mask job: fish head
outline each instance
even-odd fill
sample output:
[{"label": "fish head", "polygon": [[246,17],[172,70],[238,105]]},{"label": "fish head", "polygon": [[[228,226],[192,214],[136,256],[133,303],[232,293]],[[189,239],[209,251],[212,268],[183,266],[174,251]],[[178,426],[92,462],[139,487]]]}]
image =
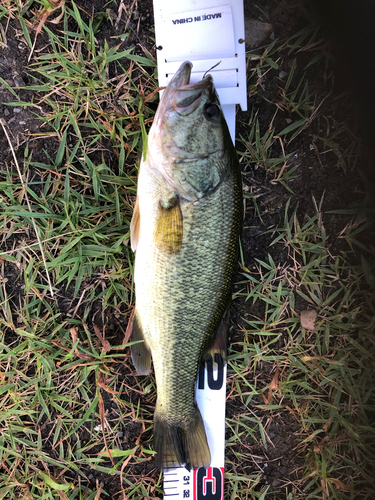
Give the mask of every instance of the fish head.
[{"label": "fish head", "polygon": [[[189,193],[194,198],[201,197],[206,190],[211,188],[220,181],[220,173],[211,158],[222,156],[230,138],[227,125],[225,121],[211,75],[207,76],[198,82],[190,83],[192,64],[188,62],[184,62],[167,86],[160,103],[149,136],[149,148],[152,156],[157,156],[154,163],[161,174],[176,190],[180,189],[189,198]],[[187,184],[192,187],[187,189]]]}]

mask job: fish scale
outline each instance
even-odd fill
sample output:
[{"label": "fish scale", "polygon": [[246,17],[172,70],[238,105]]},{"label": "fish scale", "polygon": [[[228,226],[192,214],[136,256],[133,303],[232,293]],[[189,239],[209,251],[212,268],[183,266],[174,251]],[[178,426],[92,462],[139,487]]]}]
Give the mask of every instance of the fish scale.
[{"label": "fish scale", "polygon": [[[225,268],[217,264],[232,258],[236,245],[232,245],[232,251],[222,242],[231,231],[234,204],[222,202],[229,188],[233,191],[233,181],[231,186],[223,185],[212,197],[204,200],[199,206],[191,205],[182,208],[184,227],[183,245],[180,254],[171,257],[160,251],[153,249],[151,245],[144,245],[144,253],[136,256],[145,262],[141,280],[136,276],[137,296],[149,297],[147,301],[137,301],[137,311],[142,318],[142,327],[146,341],[157,356],[153,356],[158,388],[168,383],[174,385],[176,373],[180,373],[193,390],[200,357],[204,346],[196,341],[197,324],[207,338],[207,344],[213,332],[213,327],[218,326],[228,301],[227,295],[231,284],[231,273],[225,273]],[[175,345],[182,341],[187,357],[175,357]],[[196,360],[195,366],[183,366],[181,361],[191,357]],[[172,404],[177,405],[171,390]],[[217,297],[221,295],[225,297],[218,303]],[[167,396],[159,390],[159,399],[163,396]],[[218,217],[212,218],[211,213],[218,213]],[[214,317],[216,317],[215,325],[210,326]],[[149,280],[150,273],[154,274],[153,280]],[[215,210],[215,205],[220,207],[220,211]],[[208,259],[206,255],[211,255],[215,258]],[[175,409],[170,408],[171,415]]]},{"label": "fish scale", "polygon": [[[154,367],[158,394],[154,422],[154,444],[157,452],[156,463],[161,469],[184,464],[188,467],[209,466],[210,458],[203,422],[195,401],[195,382],[202,355],[212,346],[230,301],[232,277],[236,256],[242,209],[241,177],[235,151],[222,115],[214,117],[216,121],[204,119],[205,105],[218,102],[210,76],[198,84],[188,85],[189,63],[184,64],[169,85],[159,107],[149,138],[146,160],[142,162],[139,175],[136,213],[132,222],[132,245],[136,250],[135,279],[136,305],[133,323],[133,340],[144,340],[143,344],[132,346],[132,357],[138,372],[148,373],[151,355]],[[188,107],[179,108],[180,95],[184,96],[184,88],[189,92]],[[201,142],[210,139],[211,151]],[[194,122],[201,134],[194,134]]]}]

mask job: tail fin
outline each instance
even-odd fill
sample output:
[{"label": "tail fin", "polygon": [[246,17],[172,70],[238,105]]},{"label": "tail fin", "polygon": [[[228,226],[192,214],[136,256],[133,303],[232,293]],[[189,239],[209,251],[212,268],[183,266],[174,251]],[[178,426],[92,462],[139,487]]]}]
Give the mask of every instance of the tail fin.
[{"label": "tail fin", "polygon": [[204,425],[199,409],[195,406],[193,415],[187,420],[182,420],[178,421],[167,418],[165,414],[160,412],[157,407],[154,417],[154,446],[157,453],[155,457],[156,466],[161,470],[167,468],[185,466],[189,471],[191,468],[202,467],[208,468],[210,464],[211,458],[209,447],[207,441]]}]

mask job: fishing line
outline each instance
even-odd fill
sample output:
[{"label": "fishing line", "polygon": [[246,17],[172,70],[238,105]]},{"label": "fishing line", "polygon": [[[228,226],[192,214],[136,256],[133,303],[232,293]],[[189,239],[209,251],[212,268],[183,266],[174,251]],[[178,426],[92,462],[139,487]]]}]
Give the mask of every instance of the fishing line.
[{"label": "fishing line", "polygon": [[222,61],[221,60],[213,66],[208,70],[205,73],[202,78],[202,80],[206,77],[207,73],[208,73],[219,65]]}]

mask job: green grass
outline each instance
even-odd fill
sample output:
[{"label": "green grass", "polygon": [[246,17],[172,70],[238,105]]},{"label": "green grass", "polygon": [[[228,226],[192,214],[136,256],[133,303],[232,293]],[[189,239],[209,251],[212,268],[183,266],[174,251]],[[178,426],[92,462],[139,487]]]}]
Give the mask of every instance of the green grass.
[{"label": "green grass", "polygon": [[[315,202],[316,212],[300,221],[295,211],[291,211],[287,202],[283,227],[273,230],[273,245],[282,245],[288,247],[289,259],[285,266],[276,265],[270,255],[268,262],[258,261],[257,270],[251,272],[242,261],[243,279],[240,284],[245,290],[237,294],[254,303],[261,300],[264,312],[262,318],[246,319],[245,341],[232,347],[234,352],[229,358],[230,373],[238,375],[235,394],[247,408],[254,396],[269,395],[270,387],[255,387],[244,374],[255,371],[260,360],[273,363],[273,373],[279,372],[277,387],[272,391],[272,409],[264,416],[264,420],[277,408],[291,407],[300,422],[302,439],[299,445],[306,457],[306,466],[303,498],[370,498],[373,485],[372,470],[374,462],[375,433],[371,423],[371,415],[374,410],[373,392],[375,343],[373,335],[374,287],[374,260],[363,254],[361,266],[350,264],[348,258],[350,253],[332,254],[329,250],[323,216]],[[299,301],[301,310],[301,298],[304,308],[316,310],[318,314],[315,331],[309,331],[302,327],[295,303]],[[249,416],[244,412],[239,425],[245,426]],[[351,209],[352,214],[360,215],[360,206]],[[365,218],[360,218],[361,224],[370,224]],[[266,447],[265,434],[259,433]],[[283,339],[284,346],[280,348],[279,339]]]},{"label": "green grass", "polygon": [[[134,258],[129,245],[129,228],[136,189],[137,168],[148,121],[153,111],[146,102],[155,98],[155,80],[142,68],[155,66],[155,62],[148,54],[144,57],[120,50],[118,45],[110,49],[106,43],[100,49],[94,39],[93,23],[85,24],[74,2],[63,13],[63,26],[75,21],[80,31],[57,36],[45,26],[50,41],[49,50],[29,67],[30,78],[37,78],[37,84],[28,86],[36,95],[32,105],[37,115],[45,124],[44,138],[60,141],[55,156],[44,162],[34,161],[32,148],[25,147],[20,175],[11,163],[1,168],[0,231],[3,240],[15,243],[11,249],[0,253],[3,275],[5,266],[18,276],[13,289],[21,292],[11,296],[5,277],[0,288],[1,320],[1,394],[1,420],[5,426],[1,443],[0,498],[105,498],[109,495],[99,481],[93,490],[87,479],[91,470],[121,477],[123,492],[133,498],[143,498],[156,489],[162,491],[158,472],[153,483],[134,481],[120,470],[129,457],[133,464],[151,461],[153,453],[149,444],[139,444],[129,449],[122,449],[118,434],[127,422],[139,422],[146,433],[152,424],[152,412],[123,399],[123,391],[132,392],[118,376],[127,358],[124,354],[127,345],[110,338],[112,352],[106,353],[107,342],[92,330],[92,322],[105,323],[108,314],[116,315],[119,319],[128,317],[133,303],[132,271]],[[111,396],[122,420],[105,417],[104,393]],[[153,395],[154,381],[146,381],[143,387],[138,383],[134,393]],[[122,76],[108,81],[109,68],[117,60]],[[105,158],[112,149],[117,160],[114,167],[107,164]],[[101,427],[107,421],[104,440]],[[18,100],[17,105],[30,105]],[[115,95],[116,108],[111,101]]]},{"label": "green grass", "polygon": [[[114,42],[97,42],[101,23],[111,22],[106,16],[89,19],[73,2],[64,4],[58,29],[46,21],[42,29],[49,42],[44,51],[35,53],[28,70],[34,97],[32,102],[21,101],[18,89],[12,89],[14,101],[7,105],[28,106],[44,125],[35,142],[48,140],[55,145],[55,153],[36,159],[32,142],[0,168],[0,331],[0,499],[108,499],[108,486],[115,480],[122,486],[118,498],[153,498],[162,496],[162,477],[153,465],[152,421],[156,395],[154,376],[135,378],[124,331],[134,302],[132,279],[133,255],[129,246],[129,229],[136,190],[137,171],[157,101],[155,61],[146,49],[138,46],[138,53],[119,42],[128,35],[119,32]],[[310,209],[302,213],[294,201],[293,180],[298,178],[301,161],[295,155],[300,137],[305,134],[318,150],[317,163],[328,161],[341,172],[352,170],[358,159],[358,141],[345,121],[335,119],[327,106],[329,92],[310,88],[311,71],[324,67],[323,81],[331,82],[331,59],[317,28],[309,25],[287,40],[276,40],[250,57],[249,86],[251,95],[259,97],[271,116],[270,121],[254,111],[244,125],[238,145],[246,183],[251,170],[262,168],[272,189],[284,191],[277,228],[273,219],[266,229],[270,244],[268,257],[249,263],[241,256],[241,276],[234,297],[241,308],[241,330],[229,349],[228,406],[233,409],[227,419],[226,499],[300,498],[371,499],[375,440],[370,418],[374,410],[373,383],[374,335],[374,250],[364,238],[374,228],[373,205],[370,199],[324,213],[324,201],[311,200]],[[272,448],[269,423],[292,415],[298,424],[297,451],[305,465],[298,479],[291,476],[288,495],[264,482],[265,468],[254,466],[254,446],[266,453]],[[35,43],[35,27],[44,5],[30,21],[25,14],[31,2],[20,5],[1,3],[0,20],[18,19],[30,51]],[[252,201],[254,224],[264,225],[270,216],[259,195],[249,190],[244,195]],[[278,75],[286,57],[292,61],[288,75],[269,96],[266,90],[267,79]],[[302,328],[299,314],[306,308],[318,311],[315,331]],[[338,235],[329,223],[332,216],[341,217]],[[135,439],[124,444],[122,436],[131,430]],[[116,324],[115,331],[104,327],[109,323]],[[332,243],[338,238],[339,250]],[[274,256],[284,255],[281,263]]]}]

